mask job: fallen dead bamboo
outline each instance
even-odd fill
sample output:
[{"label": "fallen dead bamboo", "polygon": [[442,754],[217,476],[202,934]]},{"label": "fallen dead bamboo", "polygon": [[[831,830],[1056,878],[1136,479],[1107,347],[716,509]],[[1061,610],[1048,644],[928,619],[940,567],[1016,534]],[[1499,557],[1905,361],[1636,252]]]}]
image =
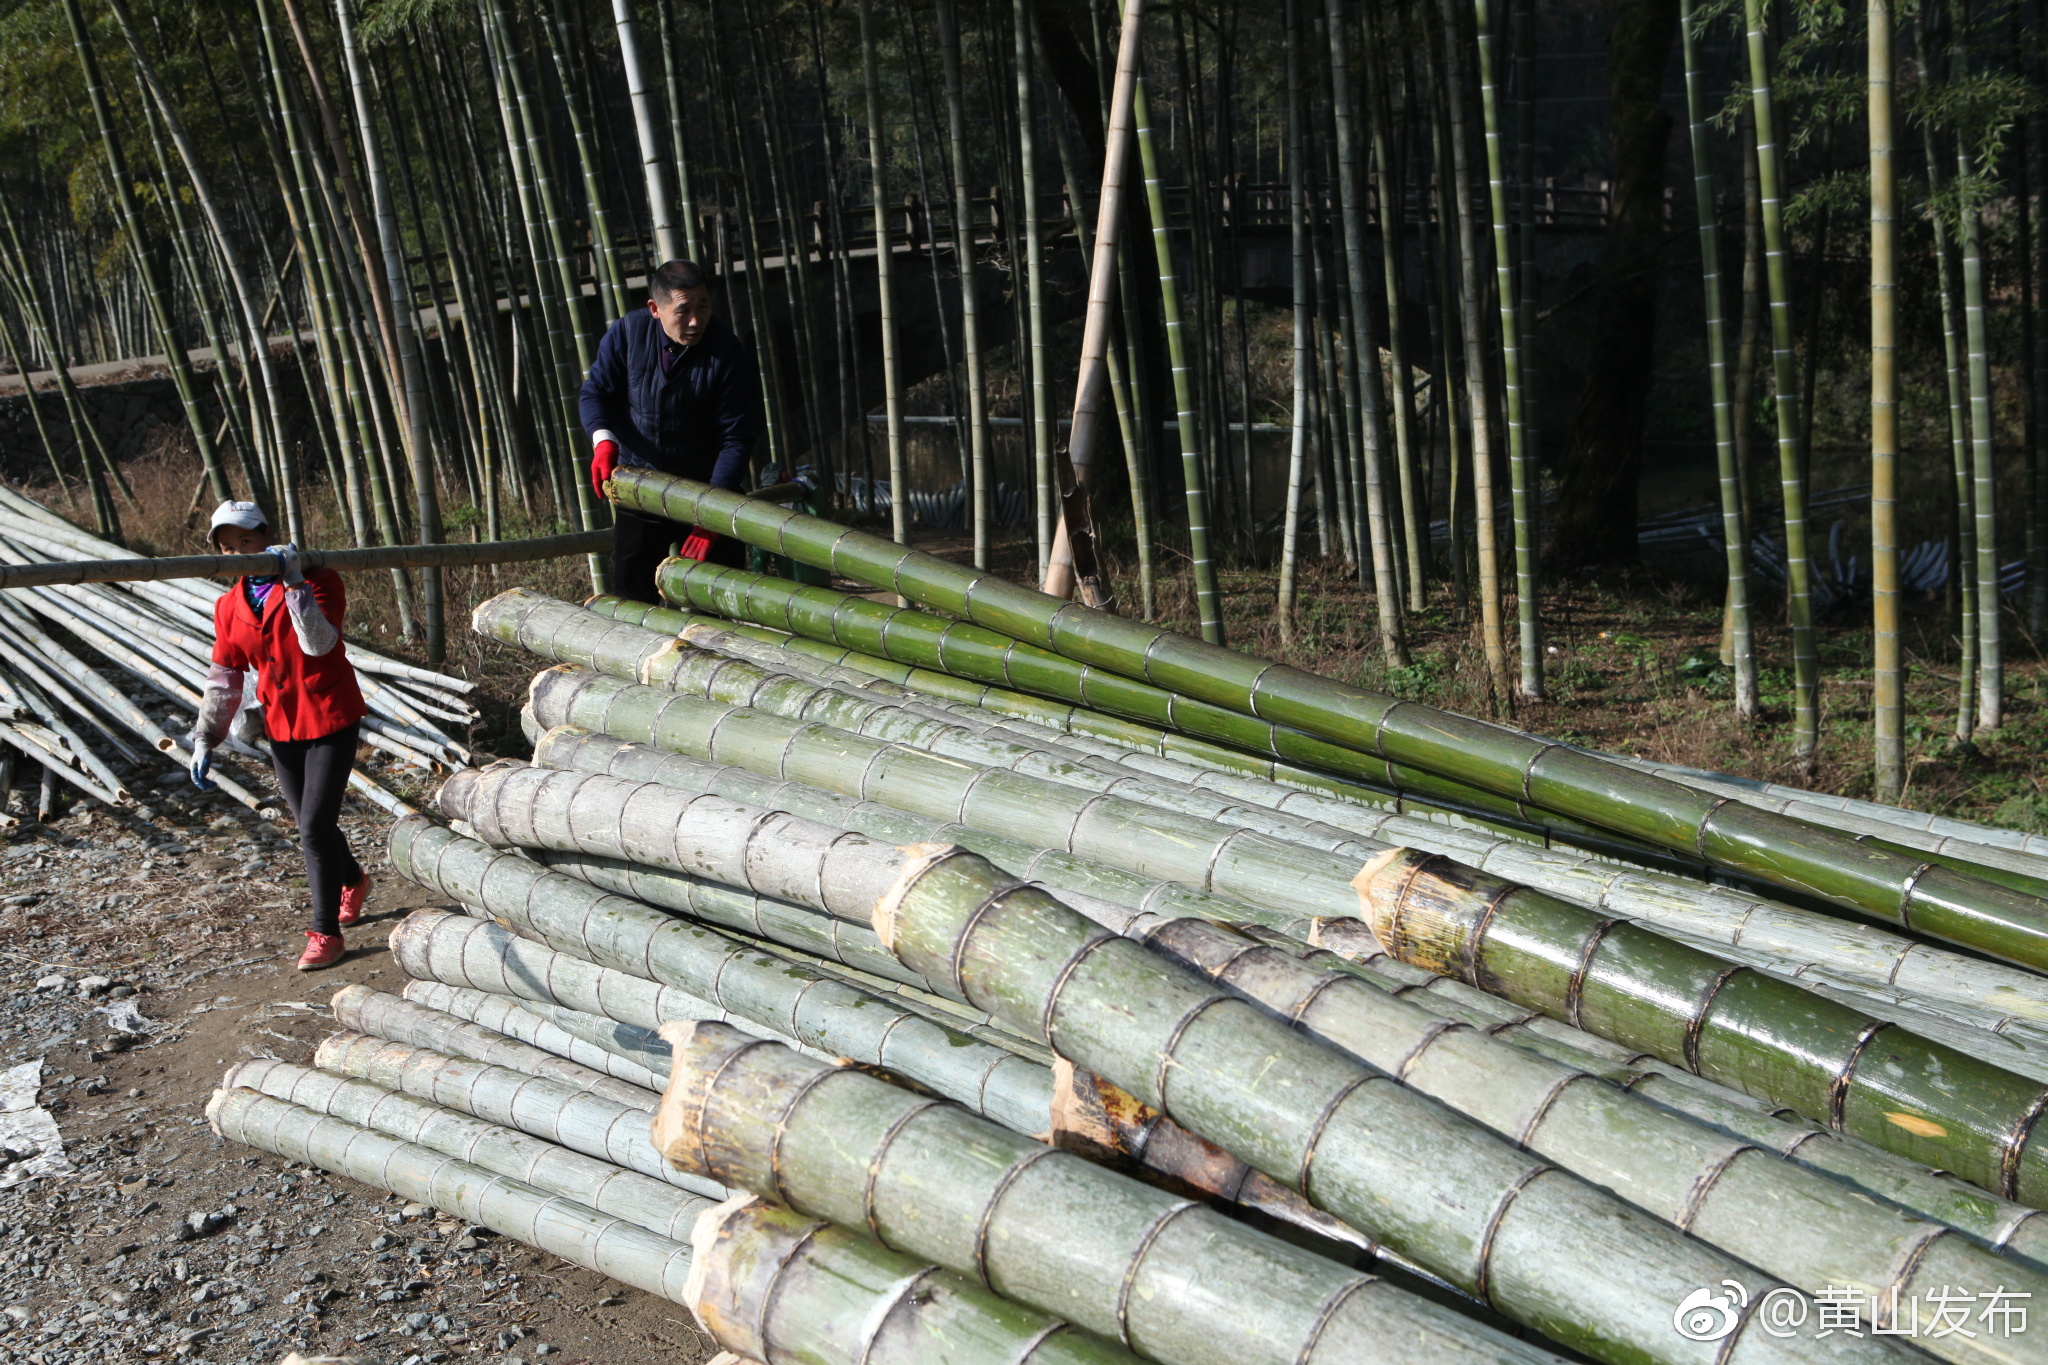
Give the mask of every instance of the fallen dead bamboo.
[{"label": "fallen dead bamboo", "polygon": [[205,1110],[214,1131],[224,1138],[381,1188],[521,1241],[564,1260],[677,1303],[686,1303],[690,1248],[626,1221],[468,1162],[246,1088],[216,1089]]},{"label": "fallen dead bamboo", "polygon": [[[601,553],[611,547],[610,527],[549,537],[512,541],[386,546],[346,550],[301,550],[305,570],[365,571],[425,567],[454,567],[514,563]],[[146,559],[68,560],[40,564],[0,566],[0,589],[96,582],[123,582],[275,573],[277,560],[267,554],[159,557]]]},{"label": "fallen dead bamboo", "polygon": [[1705,1354],[1672,1330],[1670,1309],[1695,1287],[1729,1278],[1756,1283],[1749,1269],[1501,1140],[1378,1072],[1298,1035],[1245,1000],[1088,921],[1041,891],[1023,887],[964,849],[930,848],[876,911],[876,930],[898,955],[963,998],[1038,1033],[1056,1051],[1129,1091],[1483,1301],[1573,1349],[1603,1360],[1815,1360],[1840,1349],[1844,1358],[1891,1359],[1889,1343],[1776,1342],[1750,1316]]},{"label": "fallen dead bamboo", "polygon": [[[1941,1223],[1911,1220],[1815,1171],[1672,1112],[1634,1093],[1536,1056],[1479,1030],[1445,1026],[1443,1019],[1347,975],[1299,960],[1221,927],[1193,920],[1172,923],[1145,937],[1147,945],[1256,1001],[1301,1031],[1391,1075],[1599,1186],[1626,1194],[1631,1203],[1815,1296],[1833,1285],[1853,1286],[1868,1303],[1911,1302],[1943,1284],[2012,1283],[2022,1292],[2048,1297],[2048,1279],[1959,1237]],[[1951,1336],[1919,1342],[1924,1350],[1951,1361],[2008,1360],[2011,1343]]]},{"label": "fallen dead bamboo", "polygon": [[1003,1300],[967,1278],[888,1249],[855,1232],[744,1196],[704,1213],[695,1228],[688,1303],[713,1341],[740,1357],[776,1365],[930,1365],[1138,1365],[1124,1350],[1037,1311]]},{"label": "fallen dead bamboo", "polygon": [[531,1135],[361,1080],[273,1059],[255,1059],[232,1067],[220,1083],[224,1089],[246,1088],[422,1146],[585,1205],[602,1214],[618,1217],[672,1240],[686,1240],[696,1217],[716,1201]]},{"label": "fallen dead bamboo", "polygon": [[[481,909],[590,962],[680,990],[706,1004],[835,1056],[845,1056],[898,1072],[1021,1132],[1045,1132],[1049,1085],[1045,1071],[963,1028],[952,1029],[915,1016],[896,1004],[739,944],[714,929],[682,921],[420,821],[405,821],[393,829],[390,858],[401,875]],[[430,925],[416,914],[392,935],[393,951]],[[609,1007],[592,1011],[650,1028],[661,1018],[626,1018]],[[506,982],[500,993],[520,994]]]},{"label": "fallen dead bamboo", "polygon": [[652,1132],[671,1163],[844,1227],[865,1228],[885,1246],[977,1279],[1008,1299],[1050,1312],[1151,1359],[1186,1365],[1293,1365],[1369,1358],[1390,1341],[1401,1341],[1406,1362],[1553,1359],[1448,1309],[1246,1226],[1201,1205],[996,1127],[955,1106],[933,1103],[850,1069],[833,1068],[717,1024],[669,1025],[675,1073]]},{"label": "fallen dead bamboo", "polygon": [[2048,1196],[2048,1140],[2035,1142],[2035,1119],[2048,1105],[2048,1089],[2033,1081],[1823,998],[1797,985],[1717,958],[1635,925],[1615,921],[1433,855],[1396,849],[1368,864],[1357,877],[1361,913],[1387,950],[1416,966],[1443,973],[1771,1101],[1887,1150],[1954,1173],[1987,1190],[2038,1207]]}]

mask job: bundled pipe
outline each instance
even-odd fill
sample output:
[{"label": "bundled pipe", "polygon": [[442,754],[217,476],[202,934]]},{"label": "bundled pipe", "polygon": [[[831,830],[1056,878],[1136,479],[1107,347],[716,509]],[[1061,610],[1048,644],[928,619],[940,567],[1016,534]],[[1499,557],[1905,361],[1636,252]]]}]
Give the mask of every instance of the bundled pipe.
[{"label": "bundled pipe", "polygon": [[629,469],[613,480],[620,506],[727,534],[803,563],[841,573],[1112,674],[1151,683],[1262,722],[1292,726],[1337,746],[1429,771],[1454,772],[1473,786],[1772,882],[1873,917],[2029,966],[2048,968],[2048,905],[2033,896],[1915,858],[1872,848],[1825,828],[1725,799],[1558,744],[1423,705],[1377,694],[1015,586],[992,573],[961,566],[848,527],[649,470]]}]

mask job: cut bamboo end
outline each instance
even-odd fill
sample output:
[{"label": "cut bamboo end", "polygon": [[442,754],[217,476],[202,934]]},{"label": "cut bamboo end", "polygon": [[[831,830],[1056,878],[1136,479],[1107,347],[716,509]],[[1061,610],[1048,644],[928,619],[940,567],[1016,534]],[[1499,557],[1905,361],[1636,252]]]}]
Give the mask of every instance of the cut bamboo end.
[{"label": "cut bamboo end", "polygon": [[745,1314],[733,1312],[742,1298],[728,1271],[728,1260],[718,1253],[731,1236],[733,1223],[760,1199],[744,1191],[698,1215],[690,1237],[691,1265],[685,1284],[685,1300],[700,1328],[725,1350],[745,1358],[766,1356],[766,1343],[760,1339],[757,1323],[748,1321]]},{"label": "cut bamboo end", "polygon": [[703,1175],[711,1166],[705,1149],[704,1124],[708,1093],[727,1060],[761,1041],[729,1025],[709,1020],[676,1020],[663,1023],[657,1032],[670,1045],[672,1056],[670,1077],[650,1127],[650,1138],[663,1159],[676,1170]]},{"label": "cut bamboo end", "polygon": [[885,948],[895,951],[897,917],[902,902],[926,872],[953,856],[967,852],[957,844],[921,843],[901,846],[905,862],[895,881],[876,903],[873,912],[872,925],[877,936]]},{"label": "cut bamboo end", "polygon": [[1466,980],[1470,974],[1469,947],[1471,922],[1481,902],[1513,890],[1515,884],[1444,857],[1404,846],[1373,857],[1352,882],[1359,892],[1361,913],[1383,950],[1416,966]]}]

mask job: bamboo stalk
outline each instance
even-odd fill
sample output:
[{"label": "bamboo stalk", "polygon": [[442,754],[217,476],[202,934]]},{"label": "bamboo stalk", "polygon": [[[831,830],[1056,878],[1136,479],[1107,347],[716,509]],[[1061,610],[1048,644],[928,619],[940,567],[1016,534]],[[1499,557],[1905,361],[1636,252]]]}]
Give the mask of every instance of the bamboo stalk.
[{"label": "bamboo stalk", "polygon": [[1058,602],[968,569],[785,509],[769,509],[701,485],[632,469],[614,481],[623,503],[760,542],[801,562],[829,565],[986,626],[992,623],[1103,673],[1140,678],[1258,720],[1250,729],[1276,739],[1279,726],[1294,726],[1338,745],[1409,766],[1455,772],[1464,784],[1553,811],[1741,873],[1817,896],[1874,918],[2038,968],[2048,965],[2048,907],[2034,898],[1907,857],[1881,853],[1822,828],[1727,802],[1564,746],[1223,650],[1148,625]]},{"label": "bamboo stalk", "polygon": [[925,818],[800,783],[757,775],[740,768],[713,764],[565,725],[545,732],[535,746],[535,766],[605,774],[637,781],[655,782],[689,792],[707,791],[851,829],[876,839],[900,843],[952,840],[1021,875],[1097,903],[1123,906],[1143,917],[1191,914],[1231,923],[1254,923],[1268,914],[1248,902],[1171,881],[1139,875],[1089,859],[948,821]]},{"label": "bamboo stalk", "polygon": [[330,1000],[336,1023],[347,1030],[395,1043],[424,1046],[482,1063],[519,1071],[632,1108],[649,1108],[649,1091],[659,1091],[662,1082],[650,1073],[641,1078],[618,1077],[564,1057],[538,1045],[521,1041],[478,1019],[460,1024],[436,1007],[357,984],[339,989]]},{"label": "bamboo stalk", "polygon": [[1508,174],[1499,68],[1496,0],[1474,0],[1484,143],[1486,152],[1500,326],[1505,427],[1507,432],[1517,600],[1519,660],[1518,695],[1535,701],[1544,698],[1543,663],[1537,572],[1539,508],[1532,497],[1530,434],[1526,424],[1522,349],[1534,319],[1522,319],[1507,189]]},{"label": "bamboo stalk", "polygon": [[1774,393],[1780,463],[1788,602],[1794,661],[1794,758],[1809,767],[1819,744],[1819,682],[1811,602],[1811,562],[1807,543],[1805,474],[1799,452],[1799,408],[1795,385],[1788,250],[1783,217],[1783,192],[1771,60],[1763,0],[1744,0],[1751,102],[1754,118],[1771,335]]},{"label": "bamboo stalk", "polygon": [[473,1164],[253,1090],[221,1088],[215,1091],[205,1110],[209,1124],[224,1138],[380,1187],[526,1243],[582,1267],[675,1302],[684,1303],[691,1249],[629,1222]]},{"label": "bamboo stalk", "polygon": [[715,1342],[742,1358],[774,1365],[855,1360],[865,1365],[916,1365],[937,1359],[967,1365],[1120,1365],[1136,1361],[1126,1352],[1057,1319],[1003,1300],[966,1277],[885,1248],[854,1232],[746,1196],[712,1209],[700,1218],[693,1237],[688,1305]]},{"label": "bamboo stalk", "polygon": [[[546,938],[566,953],[586,956],[595,969],[641,975],[645,981],[688,993],[701,1002],[688,1018],[730,1009],[756,1025],[812,1046],[904,1074],[1021,1132],[1045,1131],[1046,1071],[991,1043],[916,1017],[896,1004],[735,943],[715,930],[693,925],[440,829],[409,820],[394,828],[392,858],[403,874]],[[401,960],[433,961],[431,942],[442,922],[414,916]],[[500,978],[448,982],[517,995],[505,971]],[[664,1020],[644,1010],[629,1018],[609,1007],[589,1010],[649,1028]],[[407,967],[410,974],[448,981],[446,975]],[[584,1009],[578,1001],[550,991],[557,1003]],[[504,961],[524,950],[504,943]]]},{"label": "bamboo stalk", "polygon": [[[1414,851],[1398,850],[1368,864],[1359,877],[1361,908],[1384,945],[1408,962],[1451,974],[1709,1077],[1725,1081],[1883,1148],[1948,1170],[1995,1193],[2038,1205],[2048,1183],[2029,1137],[2030,1116],[2048,1101],[2043,1086],[1805,991],[1631,925],[1606,923],[1590,912]],[[1643,995],[1642,984],[1653,977],[1661,983],[1652,995]]]},{"label": "bamboo stalk", "polygon": [[880,311],[883,380],[891,494],[891,536],[897,543],[909,543],[908,472],[905,457],[893,281],[893,236],[889,221],[886,151],[872,14],[872,0],[859,0],[858,15],[865,101],[878,295]]},{"label": "bamboo stalk", "polygon": [[717,1201],[525,1133],[362,1080],[273,1059],[256,1059],[233,1066],[221,1080],[222,1090],[245,1088],[474,1164],[496,1175],[518,1180],[671,1239],[686,1237],[696,1217]]},{"label": "bamboo stalk", "polygon": [[1956,1229],[1983,1246],[2015,1258],[2034,1270],[2048,1269],[2048,1214],[1988,1194],[1947,1174],[1843,1136],[1755,1098],[1541,1015],[1533,1014],[1457,980],[1413,967],[1385,953],[1365,922],[1354,920],[1319,923],[1310,949],[1251,928],[1246,935],[1305,961],[1348,973],[1403,1000],[1417,1002],[1450,1024],[1473,1027],[1538,1055],[1619,1085],[1664,1107],[1821,1172],[1859,1192]]},{"label": "bamboo stalk", "polygon": [[[1047,1311],[1154,1360],[1220,1365],[1368,1356],[1387,1338],[1413,1343],[1405,1359],[1510,1361],[1547,1358],[1450,1311],[1179,1197],[993,1126],[952,1105],[937,1105],[850,1069],[835,1069],[715,1024],[674,1025],[675,1075],[653,1132],[671,1163],[844,1227],[864,1227],[886,1247],[978,1279],[1004,1298]],[[1189,1292],[1203,1283],[1236,1286],[1228,1295]]]},{"label": "bamboo stalk", "polygon": [[[1299,1036],[1252,1005],[1134,943],[1115,938],[1046,895],[1019,887],[973,854],[926,845],[921,859],[876,910],[876,932],[907,964],[944,979],[952,992],[1044,1038],[1055,1050],[1166,1113],[1498,1310],[1597,1360],[1694,1359],[1675,1345],[1664,1297],[1645,1285],[1714,1283],[1745,1268],[1560,1170],[1548,1166],[1380,1074]],[[1737,1325],[1719,1349],[1774,1354],[1754,1317]],[[1817,1343],[1801,1341],[1798,1349],[1810,1360]],[[1872,1354],[1856,1342],[1851,1357]]]},{"label": "bamboo stalk", "polygon": [[531,1031],[525,1042],[544,1037],[560,1042],[556,1035],[567,1035],[567,1044],[572,1050],[561,1054],[576,1059],[602,1054],[584,1064],[611,1075],[617,1065],[654,1075],[665,1088],[670,1068],[670,1048],[655,1032],[598,1015],[535,999],[516,999],[435,981],[413,980],[405,984],[405,999],[494,1027],[491,1021],[502,1020],[508,1035]]},{"label": "bamboo stalk", "polygon": [[1358,858],[1312,849],[1251,829],[1149,805],[1132,799],[926,752],[916,747],[626,683],[562,667],[538,676],[529,704],[542,727],[572,724],[766,774],[795,773],[833,789],[939,819],[954,818],[1051,848],[1061,848],[1145,875],[1178,878],[1298,917],[1349,912],[1347,868],[1355,868]]},{"label": "bamboo stalk", "polygon": [[[659,1091],[667,1081],[667,1048],[660,1049],[660,1070],[622,1053],[594,1043],[562,1026],[547,1006],[428,981],[408,981],[402,999],[429,1009],[471,1021],[486,1029],[642,1089]],[[594,1027],[624,1028],[611,1021],[584,1015]],[[496,1060],[457,1046],[455,1052],[481,1060]],[[347,1025],[361,1032],[378,1032],[357,1022]]]},{"label": "bamboo stalk", "polygon": [[1145,185],[1175,398],[1192,571],[1201,639],[1221,647],[1225,638],[1209,536],[1210,520],[1204,449],[1199,431],[1182,314],[1183,303],[1176,273],[1159,158],[1155,150],[1144,76],[1138,75],[1133,92],[1133,124]]},{"label": "bamboo stalk", "polygon": [[1736,439],[1736,422],[1748,423],[1749,415],[1732,409],[1729,389],[1717,218],[1705,103],[1691,0],[1682,0],[1680,32],[1686,72],[1687,104],[1702,271],[1709,374],[1722,514],[1722,531],[1727,570],[1726,619],[1734,676],[1735,711],[1740,720],[1754,720],[1757,708],[1756,655],[1751,623],[1747,568],[1749,533]]},{"label": "bamboo stalk", "polygon": [[[347,550],[303,550],[302,563],[305,569],[331,568],[341,572],[428,566],[451,567],[524,562],[600,552],[609,548],[612,535],[610,527],[526,540],[386,546]],[[277,560],[266,554],[177,556],[148,559],[69,561],[0,566],[0,589],[98,582],[121,582],[274,573]]]},{"label": "bamboo stalk", "polygon": [[[1874,1303],[1914,1299],[1942,1283],[2047,1279],[1976,1245],[1950,1236],[1942,1224],[1908,1219],[1831,1179],[1580,1071],[1537,1057],[1483,1031],[1446,1026],[1444,1019],[1343,973],[1314,966],[1220,926],[1181,920],[1144,936],[1145,944],[1258,1002],[1300,1031],[1382,1070],[1597,1185],[1627,1193],[1632,1203],[1730,1254],[1815,1295],[1832,1285],[1853,1285]],[[1929,1339],[1923,1347],[1947,1360],[1979,1360],[1988,1343]],[[1779,1215],[1793,1206],[1805,1211],[1793,1225]],[[742,1178],[723,1182],[758,1188]]]}]

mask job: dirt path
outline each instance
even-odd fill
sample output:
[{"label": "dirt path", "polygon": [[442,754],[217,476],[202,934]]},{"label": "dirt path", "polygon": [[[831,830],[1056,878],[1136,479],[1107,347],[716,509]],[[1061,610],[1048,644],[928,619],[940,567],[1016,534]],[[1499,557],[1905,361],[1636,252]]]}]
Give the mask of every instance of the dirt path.
[{"label": "dirt path", "polygon": [[[0,846],[0,1068],[42,1061],[40,1101],[59,1125],[72,1171],[0,1187],[0,1358],[35,1365],[168,1359],[269,1365],[293,1349],[406,1365],[473,1359],[528,1365],[635,1365],[652,1360],[694,1363],[710,1352],[684,1309],[358,1184],[224,1142],[207,1128],[202,1109],[226,1067],[249,1056],[304,1061],[333,1026],[324,1002],[344,983],[400,990],[404,979],[383,944],[392,924],[432,897],[391,873],[382,855],[389,819],[352,805],[343,826],[377,881],[367,922],[350,934],[351,954],[333,970],[305,975],[292,967],[303,941],[303,870],[289,831],[213,806],[184,824],[174,810],[152,822],[95,812],[14,831]],[[150,1032],[129,1047],[106,1013],[136,1004]]]}]

